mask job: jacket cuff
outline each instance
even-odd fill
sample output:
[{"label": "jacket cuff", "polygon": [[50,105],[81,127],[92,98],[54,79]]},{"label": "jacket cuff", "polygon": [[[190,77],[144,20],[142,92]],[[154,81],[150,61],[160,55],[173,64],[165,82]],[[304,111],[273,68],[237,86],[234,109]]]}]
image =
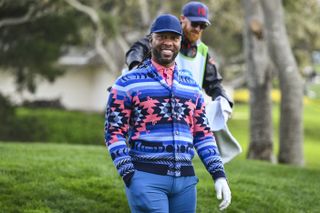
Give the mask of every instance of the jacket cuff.
[{"label": "jacket cuff", "polygon": [[224,172],[225,171],[217,171],[213,173],[212,176],[212,177],[215,182],[218,178],[222,177],[226,178],[226,176]]},{"label": "jacket cuff", "polygon": [[131,182],[131,180],[133,176],[135,171],[134,170],[124,175],[122,178],[126,186],[129,187]]}]

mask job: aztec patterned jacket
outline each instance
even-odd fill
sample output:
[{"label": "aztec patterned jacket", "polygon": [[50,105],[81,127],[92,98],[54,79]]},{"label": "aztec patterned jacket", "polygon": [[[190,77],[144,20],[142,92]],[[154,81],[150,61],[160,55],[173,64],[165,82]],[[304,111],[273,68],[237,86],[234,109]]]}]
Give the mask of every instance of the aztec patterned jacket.
[{"label": "aztec patterned jacket", "polygon": [[185,70],[178,70],[175,65],[172,87],[168,85],[152,64],[148,59],[142,66],[119,77],[110,92],[106,111],[105,134],[105,141],[113,161],[120,175],[125,181],[127,176],[131,176],[135,170],[143,171],[156,174],[174,176],[191,176],[195,175],[192,163],[192,159],[195,153],[193,148],[195,148],[199,156],[214,180],[220,177],[225,177],[223,165],[205,114],[205,108],[203,96],[200,88],[192,78],[189,72]]}]

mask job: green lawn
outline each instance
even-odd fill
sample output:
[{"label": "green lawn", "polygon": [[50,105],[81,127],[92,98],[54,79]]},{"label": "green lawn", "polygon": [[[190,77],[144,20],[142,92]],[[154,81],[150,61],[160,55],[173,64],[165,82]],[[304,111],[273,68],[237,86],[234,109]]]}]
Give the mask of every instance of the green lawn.
[{"label": "green lawn", "polygon": [[[36,143],[27,144],[19,143],[0,143],[0,212],[122,212],[129,212],[124,193],[124,186],[103,146],[83,145],[44,144]],[[243,160],[241,157],[226,165],[233,198],[232,204],[226,212],[320,212],[319,202],[320,196],[318,192],[320,185],[319,179],[320,175],[320,169],[298,168],[281,165],[273,165],[263,162]],[[200,179],[198,186],[198,212],[218,212],[212,179],[205,170],[197,157],[195,161],[196,171]]]},{"label": "green lawn", "polygon": [[[0,142],[0,213],[25,212],[115,212],[123,213],[129,211],[124,191],[124,186],[113,165],[103,142],[99,145],[54,144],[50,143],[24,143]],[[319,158],[320,144],[319,118],[320,108],[317,104],[306,105],[304,112],[304,151],[306,164],[304,168],[281,165],[275,165],[264,162],[245,160],[246,149],[248,145],[248,106],[237,104],[234,110],[233,116],[229,123],[229,127],[234,135],[243,146],[244,152],[230,163],[226,165],[226,169],[233,196],[232,204],[225,212],[286,212],[290,213],[301,212],[320,212],[320,191],[320,162]],[[198,185],[198,199],[197,212],[218,212],[218,202],[215,197],[213,182],[198,158],[195,158],[194,162],[200,181]],[[273,111],[274,122],[275,154],[278,149],[278,115],[279,109],[276,104]],[[104,123],[99,121],[95,123]]]},{"label": "green lawn", "polygon": [[[313,168],[320,169],[320,159],[319,155],[320,149],[320,133],[319,129],[320,125],[320,120],[318,116],[316,116],[320,114],[320,110],[319,103],[310,103],[304,106],[304,114],[303,118],[304,126],[304,150],[305,166],[312,169]],[[246,155],[246,151],[248,146],[249,140],[249,127],[248,120],[249,114],[247,105],[238,104],[235,107],[232,117],[228,123],[230,129],[233,134],[242,146],[244,152],[238,157],[241,159],[245,159]],[[276,103],[273,107],[274,133],[274,152],[277,157],[278,151],[278,145],[279,111],[279,107]]]}]

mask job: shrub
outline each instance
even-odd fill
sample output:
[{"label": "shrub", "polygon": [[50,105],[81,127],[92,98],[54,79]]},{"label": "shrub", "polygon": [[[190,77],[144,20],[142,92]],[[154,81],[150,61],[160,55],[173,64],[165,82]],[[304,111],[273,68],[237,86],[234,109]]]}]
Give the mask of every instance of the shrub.
[{"label": "shrub", "polygon": [[103,144],[103,115],[96,113],[91,113],[72,111],[53,109],[40,109],[18,108],[17,115],[21,122],[18,126],[23,135],[27,136],[24,138],[29,138],[29,141],[54,142],[59,143],[91,144]]},{"label": "shrub", "polygon": [[22,104],[23,107],[34,108],[38,108],[36,109],[43,108],[51,108],[60,109],[64,109],[64,107],[61,102],[59,98],[55,99],[47,100],[46,99],[30,101],[28,100],[24,101]]},{"label": "shrub", "polygon": [[241,104],[248,103],[249,99],[249,91],[246,89],[237,89],[239,90],[235,90],[233,95],[233,99],[235,103]]},{"label": "shrub", "polygon": [[34,116],[21,117],[17,116],[14,121],[10,129],[7,140],[12,141],[19,141],[23,142],[36,141],[47,141],[48,135],[49,135],[48,130],[46,127],[46,124],[41,121],[38,117]]},{"label": "shrub", "polygon": [[[248,89],[239,89],[234,92],[234,97],[233,97],[235,102],[238,103],[249,103],[250,94]],[[279,90],[275,89],[274,89],[272,90],[271,91],[271,99],[273,103],[279,103],[281,98],[281,94]]]},{"label": "shrub", "polygon": [[103,124],[104,120],[102,115],[97,113],[90,113],[71,111],[67,111],[62,109],[44,108],[39,108],[35,107],[29,108],[21,107],[17,108],[5,97],[0,94],[0,115],[1,119],[0,126],[0,141],[11,141],[34,142],[47,142],[64,143],[87,144],[96,144],[100,145],[104,144],[103,133]]},{"label": "shrub", "polygon": [[32,116],[25,117],[21,117],[17,116],[16,110],[17,108],[12,104],[8,98],[0,94],[0,115],[1,119],[0,126],[0,140],[3,141],[45,141],[48,135],[46,131],[45,125],[39,118]]},{"label": "shrub", "polygon": [[8,98],[4,96],[0,93],[0,116],[1,120],[0,125],[0,140],[4,140],[9,137],[8,136],[8,135],[11,129],[11,127],[14,122],[15,112],[15,108]]}]

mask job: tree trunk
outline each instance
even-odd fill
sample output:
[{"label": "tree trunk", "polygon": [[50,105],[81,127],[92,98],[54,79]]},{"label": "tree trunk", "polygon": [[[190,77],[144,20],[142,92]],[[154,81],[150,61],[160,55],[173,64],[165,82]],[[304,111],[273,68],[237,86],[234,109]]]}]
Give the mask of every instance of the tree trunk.
[{"label": "tree trunk", "polygon": [[304,161],[303,154],[303,128],[302,123],[303,101],[303,86],[302,79],[300,74],[289,43],[285,27],[283,13],[282,0],[264,0],[266,1],[261,1],[265,19],[266,27],[268,32],[267,36],[270,55],[272,58],[279,72],[280,87],[282,96],[281,97],[280,134],[280,151],[278,159],[280,163],[284,163],[298,165],[303,165]]},{"label": "tree trunk", "polygon": [[272,79],[272,75],[266,40],[264,39],[263,24],[263,16],[261,8],[260,1],[254,0],[243,0],[242,4],[245,10],[245,22],[244,41],[247,69],[247,76],[250,93],[250,143],[247,158],[252,159],[256,159],[274,162],[273,148],[272,113],[272,104],[270,96],[271,85]]}]

